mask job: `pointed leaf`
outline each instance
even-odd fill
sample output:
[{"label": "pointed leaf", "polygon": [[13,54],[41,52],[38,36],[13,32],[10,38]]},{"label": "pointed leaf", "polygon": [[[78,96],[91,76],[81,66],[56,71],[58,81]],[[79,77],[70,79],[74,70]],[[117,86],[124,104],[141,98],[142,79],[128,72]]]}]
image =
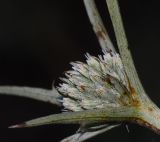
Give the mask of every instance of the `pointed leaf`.
[{"label": "pointed leaf", "polygon": [[41,101],[46,102],[48,102],[52,104],[60,106],[61,105],[58,99],[59,95],[60,96],[56,89],[54,88],[51,90],[44,89],[38,88],[27,87],[13,86],[0,86],[0,92],[1,94],[12,95],[16,96],[25,97]]}]

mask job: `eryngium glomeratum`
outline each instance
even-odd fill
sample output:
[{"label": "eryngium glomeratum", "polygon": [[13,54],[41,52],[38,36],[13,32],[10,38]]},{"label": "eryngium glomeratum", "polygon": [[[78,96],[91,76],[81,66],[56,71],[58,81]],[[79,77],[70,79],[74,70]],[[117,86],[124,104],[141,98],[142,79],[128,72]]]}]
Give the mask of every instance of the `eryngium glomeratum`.
[{"label": "eryngium glomeratum", "polygon": [[72,70],[65,72],[66,78],[60,78],[63,82],[57,88],[60,93],[64,97],[60,100],[64,106],[64,110],[71,111],[80,111],[90,109],[102,108],[111,107],[117,107],[125,105],[129,105],[128,106],[132,104],[132,99],[130,93],[131,93],[130,88],[129,82],[126,74],[120,57],[118,53],[103,51],[104,56],[99,55],[98,58],[87,54],[86,57],[87,58],[86,63],[78,62],[73,62],[71,63],[72,67]]}]

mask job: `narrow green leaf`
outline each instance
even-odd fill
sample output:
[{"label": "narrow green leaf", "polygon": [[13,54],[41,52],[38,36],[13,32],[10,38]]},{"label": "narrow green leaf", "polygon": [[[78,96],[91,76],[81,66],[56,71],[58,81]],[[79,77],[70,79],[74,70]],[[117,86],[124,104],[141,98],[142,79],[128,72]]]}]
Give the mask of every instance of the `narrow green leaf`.
[{"label": "narrow green leaf", "polygon": [[77,112],[68,112],[59,114],[55,114],[31,120],[20,124],[9,127],[11,128],[15,128],[30,127],[43,125],[50,124],[74,124],[89,123],[93,123],[108,122],[117,121],[115,122],[127,121],[131,119],[137,115],[138,116],[137,110],[136,108],[124,107],[120,107],[118,108],[109,108],[105,109],[89,110]]}]

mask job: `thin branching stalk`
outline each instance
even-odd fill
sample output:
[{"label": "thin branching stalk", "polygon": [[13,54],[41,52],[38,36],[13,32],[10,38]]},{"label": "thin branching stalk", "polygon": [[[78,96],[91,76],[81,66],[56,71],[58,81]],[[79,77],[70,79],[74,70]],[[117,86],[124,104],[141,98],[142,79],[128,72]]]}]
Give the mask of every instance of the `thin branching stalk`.
[{"label": "thin branching stalk", "polygon": [[103,50],[106,50],[106,48],[109,52],[110,50],[115,51],[115,49],[110,39],[106,29],[102,21],[102,20],[98,11],[94,0],[83,0],[84,2],[85,7],[89,18],[92,25],[94,31],[96,35]]}]

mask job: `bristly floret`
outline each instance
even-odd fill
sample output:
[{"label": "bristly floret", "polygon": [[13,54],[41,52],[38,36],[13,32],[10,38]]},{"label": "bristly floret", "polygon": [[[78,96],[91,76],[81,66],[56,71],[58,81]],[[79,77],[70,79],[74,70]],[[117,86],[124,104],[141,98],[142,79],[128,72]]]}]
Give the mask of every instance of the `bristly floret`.
[{"label": "bristly floret", "polygon": [[72,111],[79,111],[87,109],[92,109],[110,107],[118,107],[124,105],[130,105],[132,100],[130,97],[130,93],[128,80],[122,63],[121,59],[117,53],[113,53],[104,52],[104,56],[95,57],[88,54],[86,56],[87,60],[85,61],[88,63],[76,62],[71,63],[72,67],[73,70],[69,71],[66,72],[66,78],[61,78],[61,80],[65,83],[63,83],[59,85],[61,86],[57,87],[59,92],[63,95],[63,97],[61,101],[64,107],[64,109]]}]

